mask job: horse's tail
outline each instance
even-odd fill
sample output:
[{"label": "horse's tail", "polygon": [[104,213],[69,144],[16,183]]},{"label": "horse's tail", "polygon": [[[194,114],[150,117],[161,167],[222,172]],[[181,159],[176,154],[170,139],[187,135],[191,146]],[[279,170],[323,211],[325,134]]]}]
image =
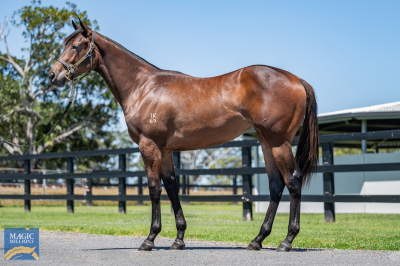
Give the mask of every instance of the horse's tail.
[{"label": "horse's tail", "polygon": [[301,79],[299,79],[301,83],[304,87],[306,92],[306,105],[307,103],[305,118],[303,124],[295,158],[301,171],[303,175],[303,186],[308,185],[311,179],[312,174],[317,171],[317,167],[319,155],[319,137],[318,132],[317,109],[317,104],[314,92],[312,86],[305,81]]}]

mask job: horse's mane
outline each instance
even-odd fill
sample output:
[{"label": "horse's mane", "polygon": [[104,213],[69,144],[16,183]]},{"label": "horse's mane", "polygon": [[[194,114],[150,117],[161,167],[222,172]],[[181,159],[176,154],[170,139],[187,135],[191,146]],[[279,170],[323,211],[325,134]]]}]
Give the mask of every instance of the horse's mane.
[{"label": "horse's mane", "polygon": [[[126,52],[130,53],[132,55],[143,62],[148,64],[157,69],[160,69],[147,61],[141,57],[127,49],[123,46],[117,42],[105,36],[98,33],[96,34],[100,35],[107,40],[113,43]],[[83,31],[82,28],[79,28],[76,30],[71,34],[65,38],[63,42],[64,46],[65,46],[79,33]]]},{"label": "horse's mane", "polygon": [[144,62],[145,63],[146,63],[157,69],[159,69],[159,68],[152,64],[147,61],[141,57],[127,49],[123,46],[117,42],[103,35],[99,34],[100,35],[107,40],[113,43],[126,52],[130,53],[132,55],[138,59]]}]

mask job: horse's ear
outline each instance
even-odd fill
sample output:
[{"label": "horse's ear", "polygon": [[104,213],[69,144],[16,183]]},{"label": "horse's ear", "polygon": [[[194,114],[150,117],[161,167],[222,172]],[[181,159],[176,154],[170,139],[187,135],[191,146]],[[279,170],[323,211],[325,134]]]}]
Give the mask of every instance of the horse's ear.
[{"label": "horse's ear", "polygon": [[79,17],[79,22],[81,27],[83,31],[81,33],[86,39],[92,32],[92,30],[82,22],[80,18]]},{"label": "horse's ear", "polygon": [[76,31],[79,27],[73,20],[71,21],[74,28]]}]

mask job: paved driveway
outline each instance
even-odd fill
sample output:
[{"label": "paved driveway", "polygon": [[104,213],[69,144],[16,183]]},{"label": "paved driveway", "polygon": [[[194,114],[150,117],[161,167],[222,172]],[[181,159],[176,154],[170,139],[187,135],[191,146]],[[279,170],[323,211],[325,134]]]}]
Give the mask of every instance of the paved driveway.
[{"label": "paved driveway", "polygon": [[[140,252],[136,250],[145,238],[141,237],[123,237],[103,235],[92,235],[86,234],[40,231],[40,261],[1,261],[0,265],[143,265],[147,266],[164,265],[184,266],[199,265],[325,265],[400,265],[400,251],[360,251],[316,249],[295,249],[288,253],[278,253],[272,248],[265,248],[260,251],[245,251],[245,245],[239,245],[216,242],[193,241],[185,240],[186,248],[182,251],[171,251],[167,249],[173,243],[172,239],[156,238],[156,248],[150,252]],[[4,255],[4,232],[0,231],[0,252]]]}]

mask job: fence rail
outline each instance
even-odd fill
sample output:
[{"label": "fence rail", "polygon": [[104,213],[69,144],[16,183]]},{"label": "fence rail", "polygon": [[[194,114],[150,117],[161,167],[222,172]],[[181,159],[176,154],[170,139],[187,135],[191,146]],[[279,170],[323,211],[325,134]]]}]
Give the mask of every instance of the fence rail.
[{"label": "fence rail", "polygon": [[[126,171],[126,154],[141,152],[136,148],[123,149],[68,152],[62,153],[51,153],[36,155],[28,155],[0,157],[0,161],[10,161],[15,160],[24,161],[24,174],[0,174],[0,181],[11,180],[24,180],[24,195],[0,195],[0,199],[17,199],[25,201],[25,210],[30,212],[31,200],[67,200],[67,212],[74,213],[74,200],[86,200],[90,205],[93,200],[119,201],[119,209],[120,213],[126,213],[126,201],[144,201],[149,200],[149,196],[142,195],[142,177],[146,175],[145,171]],[[251,147],[260,145],[257,140],[246,140],[242,141],[235,141],[211,147],[211,148],[242,147],[242,167],[238,168],[208,169],[180,169],[180,152],[173,152],[175,171],[178,183],[182,175],[182,188],[183,194],[179,196],[182,201],[218,202],[243,202],[243,216],[245,220],[252,220],[252,201],[270,201],[270,195],[252,195],[252,175],[266,173],[265,167],[251,167]],[[333,143],[338,142],[366,140],[400,139],[400,130],[324,135],[320,136],[323,164],[319,166],[317,172],[323,173],[323,195],[302,195],[302,202],[324,202],[325,214],[325,222],[335,222],[335,215],[334,202],[373,202],[400,203],[400,195],[335,195],[334,186],[334,172],[400,171],[400,163],[359,164],[345,165],[333,165]],[[234,194],[236,194],[236,177],[232,186],[222,185],[198,186],[200,185],[187,184],[185,175],[242,175],[242,183],[243,195],[215,195],[206,196],[186,195],[186,188],[191,187],[230,187],[234,189]],[[111,171],[84,173],[74,173],[74,157],[99,156],[103,155],[119,155],[118,161],[119,167],[118,171]],[[118,178],[119,195],[91,195],[91,187],[86,195],[74,195],[74,179],[85,178],[92,184],[92,179],[101,177],[106,178]],[[67,180],[67,195],[31,195],[30,184],[31,179],[52,179],[54,178],[62,178]],[[67,173],[49,175],[31,174],[31,159],[49,159],[51,158],[67,158]],[[140,177],[137,185],[139,189],[139,195],[126,195],[126,177]],[[282,195],[282,201],[288,201],[290,196]],[[162,195],[161,200],[168,200],[167,195]],[[297,143],[299,137],[295,137],[293,144]]]},{"label": "fence rail", "polygon": [[[72,179],[83,178],[90,179],[102,177],[103,178],[116,178],[127,177],[146,176],[146,171],[127,171],[123,172],[119,171],[105,171],[103,172],[79,173],[80,174],[68,173],[63,173],[50,175],[36,174],[31,174],[28,176],[22,173],[14,174],[4,173],[6,174],[0,174],[0,180],[13,180],[17,179],[21,180],[40,179],[53,179],[57,178],[68,179]],[[372,164],[330,165],[319,165],[317,171],[318,173],[337,172],[353,172],[390,171],[396,171],[400,170],[400,163],[381,163],[377,164]],[[250,168],[232,168],[210,169],[175,169],[175,174],[178,175],[242,175],[265,174],[266,172],[265,167],[254,167]]]},{"label": "fence rail", "polygon": [[[27,200],[90,200],[113,201],[150,201],[150,197],[147,195],[92,195],[88,196],[80,195],[24,195],[20,194],[16,195],[0,195],[0,199]],[[383,203],[400,203],[400,195],[303,195],[301,199],[304,202],[327,202],[331,203],[338,202],[360,202]],[[243,202],[266,201],[270,201],[270,195],[247,195],[246,197],[242,195],[200,195],[179,195],[181,201],[187,201],[223,202]],[[290,201],[290,195],[282,195],[282,201]],[[161,200],[169,201],[169,200],[167,195],[161,195]]]}]

